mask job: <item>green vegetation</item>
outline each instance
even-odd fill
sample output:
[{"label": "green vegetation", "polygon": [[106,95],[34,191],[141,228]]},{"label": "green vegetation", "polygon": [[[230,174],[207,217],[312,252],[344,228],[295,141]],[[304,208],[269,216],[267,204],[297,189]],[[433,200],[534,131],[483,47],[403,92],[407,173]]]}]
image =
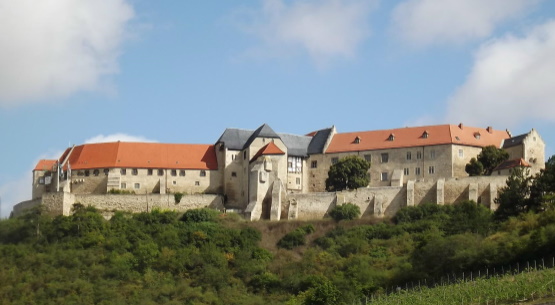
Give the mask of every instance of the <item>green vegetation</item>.
[{"label": "green vegetation", "polygon": [[129,194],[135,194],[135,192],[133,191],[128,190],[114,189],[110,189],[108,192],[108,194],[119,194],[117,195],[122,194],[122,195]]},{"label": "green vegetation", "polygon": [[308,224],[308,225],[302,226],[287,234],[278,241],[277,246],[280,248],[288,249],[290,250],[296,247],[300,246],[305,245],[305,237],[315,231],[314,225]]},{"label": "green vegetation", "polygon": [[340,191],[348,189],[354,189],[367,186],[369,183],[368,171],[370,167],[370,163],[363,159],[357,156],[347,156],[347,157],[340,159],[337,163],[332,165],[328,172],[328,177],[325,182],[327,191]]},{"label": "green vegetation", "polygon": [[350,203],[348,203],[341,205],[337,206],[329,212],[329,214],[335,221],[348,220],[352,220],[357,218],[361,215],[360,209],[358,206]]},{"label": "green vegetation", "polygon": [[181,200],[184,194],[179,192],[175,192],[177,193],[174,193],[174,199],[176,204],[180,203]]},{"label": "green vegetation", "polygon": [[492,145],[483,148],[477,158],[472,158],[470,162],[466,165],[465,170],[470,176],[489,175],[493,172],[493,169],[509,158],[509,154],[504,150],[496,147]]}]

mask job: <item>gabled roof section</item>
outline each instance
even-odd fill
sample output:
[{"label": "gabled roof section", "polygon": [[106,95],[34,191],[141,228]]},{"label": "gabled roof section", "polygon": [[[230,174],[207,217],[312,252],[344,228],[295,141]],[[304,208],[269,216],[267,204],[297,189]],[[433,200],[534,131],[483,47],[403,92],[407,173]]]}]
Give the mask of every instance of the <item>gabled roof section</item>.
[{"label": "gabled roof section", "polygon": [[520,145],[522,144],[524,140],[528,135],[529,134],[522,134],[505,140],[503,143],[503,147],[501,148],[508,148]]},{"label": "gabled roof section", "polygon": [[531,167],[530,164],[523,159],[522,158],[518,158],[520,159],[507,160],[502,163],[496,167],[493,171],[497,171],[515,168],[516,167]]},{"label": "gabled roof section", "polygon": [[52,160],[42,159],[40,160],[39,160],[34,169],[34,171],[51,171],[54,167],[57,162],[57,160]]},{"label": "gabled roof section", "polygon": [[248,147],[256,138],[280,138],[278,134],[273,131],[273,129],[266,124],[264,124],[254,131],[245,144],[244,143],[243,149]]},{"label": "gabled roof section", "polygon": [[[500,147],[503,140],[509,138],[509,134],[505,131],[499,131],[491,129],[480,128],[464,126],[450,125],[437,125],[372,131],[341,133],[334,135],[329,146],[325,153],[331,153],[373,150],[437,145],[448,144],[454,144],[481,147],[492,145]],[[358,144],[353,141],[357,136],[360,140]],[[478,133],[481,135],[476,137],[474,133]]]},{"label": "gabled roof section", "polygon": [[252,161],[256,160],[259,157],[263,155],[282,155],[286,154],[273,142],[271,142],[261,148],[254,156],[251,160]]},{"label": "gabled roof section", "polygon": [[302,157],[308,157],[308,149],[309,145],[313,138],[308,136],[295,135],[279,133],[278,135],[283,142],[287,148],[287,154],[291,156]]},{"label": "gabled roof section", "polygon": [[233,150],[242,150],[249,138],[253,134],[253,130],[248,130],[233,128],[227,128],[224,132],[220,137],[216,143],[224,143],[227,148]]},{"label": "gabled roof section", "polygon": [[104,143],[86,144],[75,147],[68,159],[72,169],[115,168],[152,168],[175,169],[193,169],[216,170],[218,168],[214,145],[198,144],[173,144],[151,143],[125,142],[114,142],[110,143]]},{"label": "gabled roof section", "polygon": [[320,154],[324,153],[324,148],[327,140],[332,132],[332,128],[328,128],[316,131],[309,134],[312,138],[309,144],[307,152],[309,155],[316,154]]}]

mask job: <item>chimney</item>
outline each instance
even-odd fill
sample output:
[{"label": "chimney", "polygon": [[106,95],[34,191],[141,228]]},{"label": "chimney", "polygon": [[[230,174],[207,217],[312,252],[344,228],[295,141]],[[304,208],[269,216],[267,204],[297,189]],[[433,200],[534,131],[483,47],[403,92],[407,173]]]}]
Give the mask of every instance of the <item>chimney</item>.
[{"label": "chimney", "polygon": [[493,131],[492,127],[490,126],[489,125],[486,129],[488,132],[489,133],[491,134]]},{"label": "chimney", "polygon": [[461,123],[457,126],[462,130],[463,128],[463,123]]}]

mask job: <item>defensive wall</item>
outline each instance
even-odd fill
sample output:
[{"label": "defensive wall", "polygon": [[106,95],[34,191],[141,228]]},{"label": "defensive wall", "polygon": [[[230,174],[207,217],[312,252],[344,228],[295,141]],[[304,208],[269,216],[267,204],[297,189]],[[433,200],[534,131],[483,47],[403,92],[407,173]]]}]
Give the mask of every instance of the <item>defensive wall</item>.
[{"label": "defensive wall", "polygon": [[[362,216],[388,217],[393,215],[402,207],[419,205],[424,203],[449,204],[460,202],[466,200],[472,200],[489,208],[495,210],[497,207],[494,201],[500,188],[504,186],[507,176],[489,176],[485,177],[475,177],[440,179],[436,181],[416,181],[410,180],[402,186],[382,187],[368,187],[338,192],[298,193],[282,193],[283,187],[276,188],[268,193],[269,197],[268,208],[259,207],[255,217],[247,217],[251,220],[256,220],[260,218],[273,220],[288,219],[296,219],[307,220],[324,218],[335,206],[350,203],[359,206]],[[15,206],[13,210],[13,216],[18,216],[26,209],[41,205],[46,212],[55,215],[69,215],[73,204],[80,203],[86,206],[92,206],[102,211],[109,211],[148,212],[154,209],[171,210],[183,212],[187,210],[205,207],[224,210],[223,196],[208,194],[184,195],[178,203],[173,194],[111,194],[99,195],[73,194],[65,192],[43,194],[43,198],[24,202]],[[268,209],[268,214],[262,211]]]}]

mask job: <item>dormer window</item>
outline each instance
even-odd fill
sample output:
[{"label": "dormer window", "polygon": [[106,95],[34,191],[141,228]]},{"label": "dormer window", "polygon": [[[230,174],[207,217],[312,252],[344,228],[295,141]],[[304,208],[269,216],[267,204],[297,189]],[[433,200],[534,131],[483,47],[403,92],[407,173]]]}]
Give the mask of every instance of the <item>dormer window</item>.
[{"label": "dormer window", "polygon": [[426,131],[424,131],[422,135],[422,138],[428,138],[429,137],[429,133]]},{"label": "dormer window", "polygon": [[394,141],[395,137],[393,133],[389,135],[388,140],[389,141]]},{"label": "dormer window", "polygon": [[481,136],[479,132],[475,132],[477,133],[474,133],[474,137],[478,140],[479,140]]},{"label": "dormer window", "polygon": [[361,138],[357,136],[354,141],[354,144],[359,144],[361,139],[359,139]]}]

